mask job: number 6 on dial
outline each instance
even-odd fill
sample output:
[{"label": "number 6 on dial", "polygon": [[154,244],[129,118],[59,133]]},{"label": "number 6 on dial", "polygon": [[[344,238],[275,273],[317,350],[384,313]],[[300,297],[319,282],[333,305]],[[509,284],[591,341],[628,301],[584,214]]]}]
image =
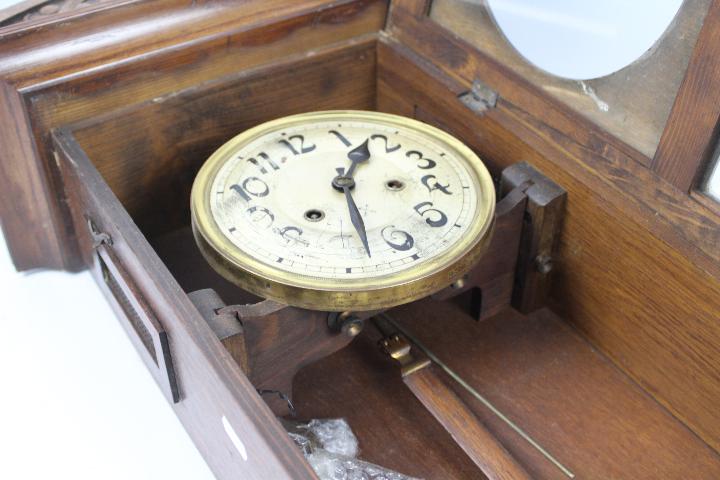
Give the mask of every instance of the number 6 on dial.
[{"label": "number 6 on dial", "polygon": [[227,141],[206,161],[195,179],[191,196],[192,227],[197,243],[205,258],[219,273],[242,288],[263,297],[299,307],[325,311],[356,311],[384,309],[421,298],[443,289],[465,274],[480,258],[489,243],[494,222],[495,194],[491,177],[480,159],[463,143],[441,130],[405,117],[366,111],[326,111],[289,116],[256,126]]}]

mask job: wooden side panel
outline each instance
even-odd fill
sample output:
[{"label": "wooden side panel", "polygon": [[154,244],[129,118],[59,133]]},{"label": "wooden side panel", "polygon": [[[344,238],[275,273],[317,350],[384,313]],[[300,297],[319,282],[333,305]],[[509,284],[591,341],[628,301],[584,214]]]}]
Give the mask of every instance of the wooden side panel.
[{"label": "wooden side panel", "polygon": [[312,55],[298,54],[266,66],[217,79],[207,83],[122,109],[73,127],[75,137],[143,232],[150,237],[189,224],[189,202],[177,200],[189,198],[190,189],[196,173],[207,158],[226,141],[246,129],[263,122],[285,115],[323,109],[373,109],[375,102],[375,35],[318,49]]},{"label": "wooden side panel", "polygon": [[43,202],[47,201],[43,178],[37,170],[31,167],[28,160],[35,157],[36,151],[30,130],[30,124],[20,94],[12,87],[0,81],[0,188],[2,192],[2,201],[0,201],[0,224],[16,266],[20,271],[42,265],[48,268],[61,268],[65,265],[60,245],[54,240],[61,237],[55,230],[64,226],[53,223],[50,218],[38,214],[38,204],[43,210]]},{"label": "wooden side panel", "polygon": [[[83,259],[97,280],[104,294],[113,297],[112,291],[106,287],[87,227],[87,218],[91,218],[98,230],[108,236],[117,259],[165,330],[179,393],[179,401],[173,408],[208,464],[219,480],[243,478],[264,480],[271,479],[295,479],[318,480],[314,473],[281,425],[170,273],[69,133],[56,132],[58,155],[64,177],[72,188],[69,192],[71,211],[80,242]],[[111,297],[110,305],[118,305]]]},{"label": "wooden side panel", "polygon": [[59,180],[52,156],[49,132],[52,128],[142,101],[158,98],[217,77],[267,64],[289,55],[313,51],[326,45],[378,31],[383,25],[387,8],[387,0],[311,0],[300,2],[281,0],[249,0],[241,3],[221,1],[187,2],[180,0],[158,0],[153,2],[130,2],[85,15],[73,15],[58,22],[48,21],[8,27],[0,32],[0,81],[20,99],[9,113],[2,109],[1,123],[21,126],[11,134],[22,142],[21,148],[3,148],[0,152],[0,163],[16,173],[7,183],[1,178],[5,192],[9,182],[17,193],[12,202],[2,202],[0,206],[5,232],[16,267],[22,270],[33,268],[80,268],[75,252],[65,250],[73,233],[67,231],[67,216],[62,207]]},{"label": "wooden side panel", "polygon": [[414,62],[436,70],[443,78],[443,83],[457,94],[469,90],[473,80],[480,80],[500,95],[499,105],[519,108],[518,114],[525,117],[524,122],[539,123],[546,126],[548,135],[574,158],[578,158],[602,174],[595,179],[601,189],[604,185],[622,192],[624,196],[612,196],[607,199],[637,218],[652,218],[644,223],[654,234],[686,256],[707,272],[720,279],[720,217],[656,175],[643,165],[647,162],[643,156],[604,131],[504,66],[497,63],[425,17],[414,17],[405,10],[414,7],[414,1],[399,0],[393,3],[393,14],[388,31],[388,37],[409,48],[415,57]]},{"label": "wooden side panel", "polygon": [[[637,205],[637,195],[655,196],[662,207],[681,209],[656,181],[645,183],[634,163],[598,156],[501,97],[495,109],[478,116],[459,103],[455,95],[470,86],[455,83],[428,65],[423,66],[411,52],[389,41],[382,41],[378,51],[378,105],[380,110],[402,113],[422,112],[422,120],[440,125],[456,135],[477,151],[496,175],[506,165],[526,160],[568,191],[567,209],[557,265],[554,296],[576,326],[656,398],[716,449],[720,448],[720,422],[717,416],[717,403],[720,396],[720,377],[717,366],[720,361],[720,281],[703,269],[711,262],[700,263],[654,234],[659,218],[648,206]],[[682,221],[718,232],[718,224],[707,217],[700,223],[683,216]],[[676,241],[691,249],[681,237],[682,233],[676,231]],[[658,184],[657,190],[637,192]]]}]

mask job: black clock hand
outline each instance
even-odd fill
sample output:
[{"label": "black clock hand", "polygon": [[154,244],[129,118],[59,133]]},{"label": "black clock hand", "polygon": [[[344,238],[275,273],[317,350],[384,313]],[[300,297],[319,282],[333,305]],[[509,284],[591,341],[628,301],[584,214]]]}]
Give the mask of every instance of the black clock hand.
[{"label": "black clock hand", "polygon": [[332,180],[332,186],[339,191],[343,192],[347,202],[350,215],[351,221],[369,257],[371,257],[364,222],[350,191],[356,185],[353,177],[354,171],[358,164],[367,161],[370,156],[368,145],[370,139],[366,139],[363,143],[353,149],[347,154],[348,158],[352,163],[346,174],[344,168],[336,168],[338,175]]},{"label": "black clock hand", "polygon": [[348,205],[351,221],[357,233],[360,238],[369,257],[371,257],[371,255],[368,243],[364,222],[350,191],[350,187],[344,185],[343,190]]},{"label": "black clock hand", "polygon": [[350,167],[346,174],[346,177],[353,178],[354,171],[358,164],[366,161],[370,158],[370,154],[368,146],[369,142],[369,137],[362,144],[348,152],[347,156],[350,160],[352,162]]}]

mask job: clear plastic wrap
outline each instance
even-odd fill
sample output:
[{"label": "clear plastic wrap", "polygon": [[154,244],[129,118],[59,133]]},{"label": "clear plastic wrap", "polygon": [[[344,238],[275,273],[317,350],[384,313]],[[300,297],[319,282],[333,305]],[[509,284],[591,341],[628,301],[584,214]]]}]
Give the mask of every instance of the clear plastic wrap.
[{"label": "clear plastic wrap", "polygon": [[303,452],[306,458],[321,480],[418,480],[356,458],[359,452],[358,441],[347,422],[343,419],[314,419],[307,423],[285,423],[291,437]]}]

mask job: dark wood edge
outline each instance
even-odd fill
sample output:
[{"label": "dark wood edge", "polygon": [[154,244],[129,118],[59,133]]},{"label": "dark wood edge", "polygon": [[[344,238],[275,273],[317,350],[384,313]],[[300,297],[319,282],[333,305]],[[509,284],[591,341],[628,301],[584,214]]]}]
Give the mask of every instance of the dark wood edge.
[{"label": "dark wood edge", "polygon": [[715,147],[720,118],[720,0],[714,0],[711,4],[692,54],[686,73],[674,102],[670,115],[652,163],[652,169],[667,181],[682,191],[688,193],[702,174],[708,159]]},{"label": "dark wood edge", "polygon": [[[180,402],[174,406],[176,413],[218,477],[225,479],[233,478],[245,469],[243,460],[227,446],[226,424],[245,435],[249,458],[253,453],[255,479],[262,472],[285,472],[279,478],[317,480],[317,477],[276,417],[257,393],[253,386],[151,246],[67,129],[60,128],[52,132],[54,147],[71,161],[72,169],[80,176],[90,202],[95,205],[102,205],[104,216],[113,220],[102,229],[112,236],[115,252],[125,268],[138,282],[137,286],[163,321],[170,335],[169,344],[177,363],[178,380],[183,386]],[[203,384],[203,390],[188,391],[188,380],[183,375]],[[232,475],[220,475],[220,470],[235,465]]]},{"label": "dark wood edge", "polygon": [[[461,91],[470,89],[474,78],[480,77],[501,94],[496,107],[484,116],[514,132],[541,155],[548,157],[571,172],[621,210],[636,218],[652,218],[653,222],[644,222],[643,226],[687,257],[708,274],[720,279],[720,252],[717,247],[720,242],[720,216],[697,202],[661,178],[626,150],[624,145],[593,126],[588,129],[587,120],[568,117],[546,94],[524,85],[525,81],[518,78],[504,67],[493,62],[471,47],[428,20],[418,20],[404,12],[397,12],[406,0],[400,0],[393,10],[392,26],[388,34],[381,35],[378,49],[388,48],[403,56],[433,77],[455,96]],[[435,48],[456,50],[458,55],[442,57]],[[378,68],[382,70],[382,55],[378,54]],[[569,132],[569,122],[574,122],[574,130]],[[426,41],[419,41],[422,31]]]},{"label": "dark wood edge", "polygon": [[501,191],[508,192],[527,183],[526,193],[528,198],[524,219],[516,271],[515,286],[513,292],[513,306],[522,313],[532,312],[546,305],[550,292],[555,260],[557,253],[567,197],[566,191],[527,162],[520,162],[505,168],[502,173],[501,182]]},{"label": "dark wood edge", "polygon": [[[0,80],[0,161],[0,189],[8,195],[0,205],[0,216],[2,229],[15,267],[19,270],[26,270],[40,267],[59,269],[78,270],[78,264],[68,259],[76,252],[70,252],[59,243],[58,239],[64,236],[61,225],[53,221],[42,221],[35,213],[39,204],[41,209],[48,201],[45,190],[37,187],[40,180],[39,174],[32,164],[32,159],[37,158],[37,149],[34,142],[28,114],[21,94],[12,86]],[[31,191],[26,190],[29,185]]]},{"label": "dark wood edge", "polygon": [[713,198],[706,193],[700,190],[692,189],[690,193],[691,198],[700,204],[705,208],[715,213],[720,218],[720,201]]}]

